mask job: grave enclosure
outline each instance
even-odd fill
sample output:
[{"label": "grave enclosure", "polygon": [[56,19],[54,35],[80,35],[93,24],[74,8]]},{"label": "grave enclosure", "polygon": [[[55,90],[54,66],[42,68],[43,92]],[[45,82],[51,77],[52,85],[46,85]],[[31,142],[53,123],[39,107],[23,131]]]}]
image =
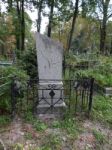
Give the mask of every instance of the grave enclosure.
[{"label": "grave enclosure", "polygon": [[[38,84],[38,98],[37,113],[40,114],[51,113],[58,114],[62,113],[65,108],[67,107],[71,108],[71,105],[75,111],[81,111],[86,108],[87,112],[91,110],[92,103],[93,85],[94,80],[93,79],[75,80],[69,80],[67,81],[63,80],[62,73],[63,68],[62,64],[63,60],[63,47],[60,43],[53,40],[44,35],[42,35],[38,33],[36,33],[36,44],[37,52],[38,72],[38,77],[39,75]],[[72,102],[71,99],[75,99]]]},{"label": "grave enclosure", "polygon": [[63,72],[63,68],[62,64],[63,60],[63,47],[60,43],[53,40],[47,37],[48,36],[40,35],[38,32],[36,35],[37,61],[38,65],[38,79],[31,79],[27,80],[22,83],[24,90],[22,96],[20,93],[21,89],[19,87],[18,89],[17,80],[19,79],[14,78],[12,79],[11,86],[11,98],[12,116],[19,112],[23,115],[25,111],[28,111],[29,106],[32,111],[32,112],[37,115],[45,114],[62,115],[67,111],[65,110],[72,112],[73,114],[77,112],[84,112],[88,114],[90,113],[92,107],[93,87],[94,79],[75,79],[65,80],[62,76]]}]

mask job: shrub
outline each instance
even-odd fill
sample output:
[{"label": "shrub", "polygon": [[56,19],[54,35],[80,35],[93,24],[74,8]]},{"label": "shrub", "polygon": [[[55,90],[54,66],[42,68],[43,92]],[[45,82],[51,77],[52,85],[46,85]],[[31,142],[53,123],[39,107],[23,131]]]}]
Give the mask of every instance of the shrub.
[{"label": "shrub", "polygon": [[8,67],[1,67],[0,70],[0,78],[3,77],[9,77],[9,76],[11,77],[15,76],[20,79],[23,80],[29,79],[28,78],[28,76],[25,71],[21,69],[16,66],[10,66]]},{"label": "shrub", "polygon": [[[1,67],[0,70],[0,86],[1,84],[0,91],[0,107],[1,111],[0,113],[3,114],[9,114],[11,111],[11,87],[12,77],[15,76],[16,76],[17,80],[18,79],[22,86],[22,90],[21,90],[23,93],[26,87],[26,82],[27,84],[26,80],[28,79],[28,75],[26,75],[26,72],[18,68],[15,67],[17,66],[11,66],[9,67]],[[6,78],[3,78],[4,77]]]},{"label": "shrub", "polygon": [[112,98],[108,97],[100,96],[102,95],[98,95],[94,97],[92,115],[94,119],[98,120],[107,124],[111,127],[112,127],[112,112],[111,114],[112,106]]},{"label": "shrub", "polygon": [[27,73],[31,78],[33,78],[37,77],[37,61],[36,50],[34,49],[30,49],[26,51],[25,52],[21,57],[20,65],[22,66],[22,67]]}]

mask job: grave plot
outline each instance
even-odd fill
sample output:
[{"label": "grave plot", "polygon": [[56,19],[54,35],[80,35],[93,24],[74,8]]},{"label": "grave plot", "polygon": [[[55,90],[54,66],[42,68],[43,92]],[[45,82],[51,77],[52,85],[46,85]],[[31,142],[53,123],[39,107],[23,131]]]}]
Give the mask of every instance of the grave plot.
[{"label": "grave plot", "polygon": [[58,42],[56,42],[46,36],[41,35],[37,32],[36,37],[37,56],[38,72],[38,79],[34,79],[26,80],[25,83],[27,83],[21,86],[25,87],[25,89],[23,93],[23,97],[21,98],[18,93],[18,84],[19,86],[18,80],[15,79],[13,82],[14,83],[12,88],[13,90],[13,99],[14,109],[13,113],[17,112],[16,105],[17,107],[18,102],[20,102],[21,111],[24,110],[25,106],[30,106],[33,112],[33,113],[42,115],[43,114],[49,114],[58,115],[56,114],[62,115],[67,111],[69,111],[74,114],[74,113],[78,112],[82,113],[85,112],[89,115],[90,112],[92,107],[93,91],[93,86],[94,80],[93,78],[77,79],[71,79],[67,80],[63,79],[63,68],[62,64],[63,60],[63,49],[62,45]]}]

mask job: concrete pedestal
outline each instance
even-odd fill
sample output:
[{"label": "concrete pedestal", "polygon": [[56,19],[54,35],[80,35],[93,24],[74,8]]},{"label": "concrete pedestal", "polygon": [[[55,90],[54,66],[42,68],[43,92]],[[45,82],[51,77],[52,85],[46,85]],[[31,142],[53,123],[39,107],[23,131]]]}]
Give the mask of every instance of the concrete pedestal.
[{"label": "concrete pedestal", "polygon": [[39,84],[38,93],[39,101],[39,105],[37,107],[37,112],[38,114],[49,113],[47,114],[56,113],[54,114],[58,113],[62,113],[61,112],[66,106],[64,102],[64,96],[63,83],[58,81],[49,81],[47,82],[40,82]]}]

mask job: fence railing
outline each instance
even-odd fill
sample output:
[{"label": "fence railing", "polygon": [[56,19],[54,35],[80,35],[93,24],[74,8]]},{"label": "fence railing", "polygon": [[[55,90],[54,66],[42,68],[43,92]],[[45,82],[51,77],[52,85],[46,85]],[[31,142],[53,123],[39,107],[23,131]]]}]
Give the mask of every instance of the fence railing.
[{"label": "fence railing", "polygon": [[[89,79],[85,78],[87,79],[73,80],[42,80],[47,83],[47,86],[41,86],[41,82],[38,80],[28,80],[24,85],[20,86],[20,85],[17,80],[15,81],[13,81],[12,88],[12,111],[13,117],[16,113],[21,112],[28,111],[28,109],[32,110],[33,113],[38,114],[36,113],[40,113],[44,114],[49,113],[53,114],[56,113],[57,103],[60,107],[60,104],[64,102],[66,106],[63,112],[64,114],[67,110],[68,111],[74,114],[84,112],[89,115],[91,111],[92,106],[93,94],[93,89],[94,79]],[[42,103],[43,108],[40,111],[40,107],[37,107]],[[62,83],[61,86],[58,86],[57,83]],[[44,105],[45,107],[47,104],[47,109],[44,109]],[[24,91],[21,87],[24,86]],[[62,114],[62,111],[60,111],[58,112]],[[18,86],[19,84],[19,88]]]},{"label": "fence railing", "polygon": [[[27,80],[23,82],[14,77],[9,80],[8,78],[8,82],[4,82],[7,81],[6,78],[1,78],[0,84],[0,110],[4,109],[4,105],[6,104],[5,108],[7,109],[5,111],[9,113],[13,118],[16,114],[20,115],[24,115],[28,110],[32,111],[32,113],[36,114],[40,113],[44,114],[49,113],[53,114],[58,112],[60,116],[63,112],[63,114],[67,111],[73,114],[86,113],[88,116],[90,113],[92,108],[93,94],[93,89],[94,79],[84,78],[86,79],[74,80],[43,80],[41,81],[37,79],[33,80]],[[64,109],[63,110],[61,106],[60,108],[61,112],[57,110],[57,106],[60,106],[64,101],[65,105]],[[41,86],[42,81],[47,83],[47,86]],[[43,103],[43,107],[41,111],[38,106],[42,103]],[[47,105],[47,109],[43,109],[45,105]],[[60,87],[60,84],[57,83],[62,83]],[[5,100],[7,102],[4,104]],[[2,104],[1,102],[2,100],[3,102]]]}]

